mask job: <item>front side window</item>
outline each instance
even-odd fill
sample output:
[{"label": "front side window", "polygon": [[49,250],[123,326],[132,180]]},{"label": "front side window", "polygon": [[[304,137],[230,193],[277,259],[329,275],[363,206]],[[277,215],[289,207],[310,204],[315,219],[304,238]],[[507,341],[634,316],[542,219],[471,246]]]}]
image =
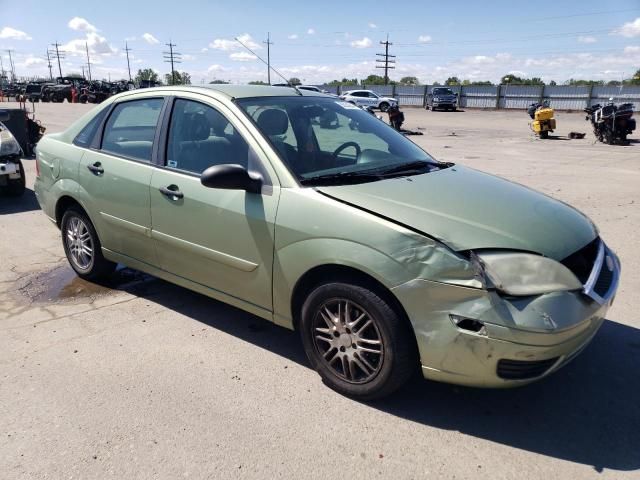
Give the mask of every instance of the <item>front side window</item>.
[{"label": "front side window", "polygon": [[[236,100],[239,104],[273,146],[283,161],[303,185],[355,183],[379,180],[393,174],[401,172],[405,174],[423,173],[448,166],[434,161],[429,155],[385,123],[369,113],[345,101],[320,97],[262,97]],[[405,167],[412,170],[408,173]]]},{"label": "front side window", "polygon": [[138,160],[151,162],[152,148],[157,124],[164,99],[158,98],[121,102],[114,107],[105,126],[102,143],[102,150],[119,155]]},{"label": "front side window", "polygon": [[183,99],[177,99],[174,104],[170,124],[167,145],[167,154],[166,167],[196,174],[200,174],[210,166],[224,164],[239,164],[247,168],[252,168],[249,164],[249,148],[246,142],[224,115],[212,107],[199,102]]}]

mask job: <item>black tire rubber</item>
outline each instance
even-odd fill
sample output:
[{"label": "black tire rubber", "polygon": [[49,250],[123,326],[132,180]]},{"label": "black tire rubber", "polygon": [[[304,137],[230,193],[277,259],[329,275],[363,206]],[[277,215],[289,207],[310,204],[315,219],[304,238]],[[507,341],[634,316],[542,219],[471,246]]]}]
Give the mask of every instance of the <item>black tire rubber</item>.
[{"label": "black tire rubber", "polygon": [[[363,401],[370,401],[379,399],[389,395],[406,383],[416,371],[419,364],[414,334],[407,323],[382,297],[373,291],[360,286],[344,283],[328,283],[316,287],[308,296],[303,304],[299,328],[306,354],[312,366],[319,374],[326,385],[341,394]],[[333,298],[343,298],[353,300],[364,308],[374,317],[384,345],[384,357],[382,367],[375,377],[366,383],[354,384],[342,379],[322,360],[313,340],[313,321],[318,308],[327,300]]]},{"label": "black tire rubber", "polygon": [[389,109],[390,105],[388,102],[381,102],[379,106],[379,108],[381,112],[385,112]]},{"label": "black tire rubber", "polygon": [[[106,278],[115,271],[117,264],[105,259],[102,253],[100,241],[93,225],[89,218],[83,210],[76,206],[71,206],[64,212],[60,226],[63,247],[69,263],[78,276],[85,280],[92,281],[100,280]],[[73,216],[76,216],[84,222],[92,238],[94,254],[90,265],[86,270],[82,270],[76,266],[70,258],[70,253],[65,238],[65,233],[67,224]]]}]

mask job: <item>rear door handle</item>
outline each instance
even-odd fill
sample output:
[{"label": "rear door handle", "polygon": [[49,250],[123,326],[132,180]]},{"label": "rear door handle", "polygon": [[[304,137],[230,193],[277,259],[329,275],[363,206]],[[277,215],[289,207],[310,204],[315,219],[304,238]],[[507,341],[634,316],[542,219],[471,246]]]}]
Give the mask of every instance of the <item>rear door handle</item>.
[{"label": "rear door handle", "polygon": [[173,201],[184,198],[184,194],[180,191],[178,186],[174,184],[164,187],[160,187],[159,190],[162,194],[166,196]]},{"label": "rear door handle", "polygon": [[90,170],[90,171],[96,175],[101,175],[104,173],[104,169],[102,167],[100,162],[96,162],[93,164],[91,164],[86,167]]}]

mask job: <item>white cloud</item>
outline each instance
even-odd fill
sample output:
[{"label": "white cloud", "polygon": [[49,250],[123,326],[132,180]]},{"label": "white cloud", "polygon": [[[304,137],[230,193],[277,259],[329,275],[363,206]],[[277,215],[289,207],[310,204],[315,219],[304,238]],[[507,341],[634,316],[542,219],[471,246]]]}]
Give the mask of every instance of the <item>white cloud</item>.
[{"label": "white cloud", "polygon": [[208,67],[207,70],[208,73],[223,72],[228,70],[224,67],[218,64],[213,64]]},{"label": "white cloud", "polygon": [[96,32],[98,31],[96,27],[90,23],[85,19],[81,17],[73,17],[68,23],[68,27],[73,30],[79,31],[90,32]]},{"label": "white cloud", "polygon": [[205,47],[201,49],[201,53],[205,53],[208,52],[208,48],[206,47]]},{"label": "white cloud", "polygon": [[291,34],[290,36],[289,34],[287,38],[293,40],[298,39],[298,35],[296,34]]},{"label": "white cloud", "polygon": [[640,52],[640,46],[628,46],[624,48],[624,53],[627,54],[639,54]]},{"label": "white cloud", "polygon": [[368,37],[364,37],[364,38],[350,42],[350,45],[354,48],[362,49],[363,48],[368,48],[372,46],[372,41]]},{"label": "white cloud", "polygon": [[597,42],[597,38],[592,36],[579,36],[577,40],[578,40],[579,43],[588,44],[592,44]]},{"label": "white cloud", "polygon": [[193,61],[197,59],[198,58],[194,55],[188,54],[183,54],[182,57],[183,60],[188,61]]},{"label": "white cloud", "polygon": [[[216,39],[208,45],[210,48],[225,51],[231,51],[241,49],[243,48],[241,44],[234,39]],[[243,44],[252,49],[260,49],[263,47],[258,43],[247,33],[246,33],[237,37]]]},{"label": "white cloud", "polygon": [[77,56],[86,55],[85,44],[88,47],[91,54],[104,55],[116,54],[117,50],[109,44],[106,38],[94,32],[88,32],[85,38],[72,40],[61,46],[61,50],[68,54]]},{"label": "white cloud", "polygon": [[368,24],[369,28],[374,29],[378,28],[378,26],[374,23],[370,23]]},{"label": "white cloud", "polygon": [[314,35],[316,32],[314,28],[310,28],[307,30],[307,34],[310,35]]},{"label": "white cloud", "polygon": [[142,37],[148,44],[153,45],[158,44],[159,42],[159,40],[151,34],[149,33],[144,33],[142,36]]},{"label": "white cloud", "polygon": [[0,31],[0,39],[26,40],[30,40],[33,38],[24,32],[10,27],[3,27]]},{"label": "white cloud", "polygon": [[418,38],[418,42],[423,43],[427,43],[431,41],[432,39],[433,38],[429,35],[420,35]]},{"label": "white cloud", "polygon": [[256,60],[257,58],[256,56],[251,54],[247,52],[237,52],[230,54],[229,58],[231,59],[231,60],[244,62]]},{"label": "white cloud", "polygon": [[620,35],[630,38],[640,36],[640,16],[632,22],[625,23],[624,25],[614,32]]}]

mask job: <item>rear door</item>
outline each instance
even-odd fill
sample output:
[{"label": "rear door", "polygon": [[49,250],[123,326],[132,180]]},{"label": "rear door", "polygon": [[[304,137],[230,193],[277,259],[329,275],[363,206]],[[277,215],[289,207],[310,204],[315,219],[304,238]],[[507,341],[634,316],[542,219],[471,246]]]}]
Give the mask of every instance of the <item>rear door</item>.
[{"label": "rear door", "polygon": [[157,126],[165,101],[162,97],[120,101],[112,108],[105,122],[101,138],[84,154],[79,171],[79,182],[84,192],[83,199],[95,225],[104,248],[152,265],[157,265],[157,260],[150,236],[151,224],[149,185],[152,173],[152,155]]}]

